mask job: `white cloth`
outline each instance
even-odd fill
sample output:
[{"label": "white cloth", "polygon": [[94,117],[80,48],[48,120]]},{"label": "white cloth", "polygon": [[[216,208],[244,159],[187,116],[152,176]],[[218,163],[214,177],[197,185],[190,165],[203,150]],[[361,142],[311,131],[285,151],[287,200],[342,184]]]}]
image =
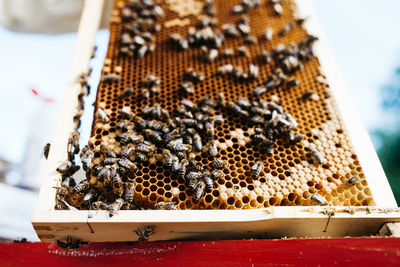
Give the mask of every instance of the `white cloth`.
[{"label": "white cloth", "polygon": [[[0,0],[0,24],[12,31],[39,33],[53,34],[58,33],[72,32],[77,30],[83,6],[84,0]],[[112,4],[112,0],[106,0],[101,23],[101,27],[107,27],[109,15],[111,11]]]}]

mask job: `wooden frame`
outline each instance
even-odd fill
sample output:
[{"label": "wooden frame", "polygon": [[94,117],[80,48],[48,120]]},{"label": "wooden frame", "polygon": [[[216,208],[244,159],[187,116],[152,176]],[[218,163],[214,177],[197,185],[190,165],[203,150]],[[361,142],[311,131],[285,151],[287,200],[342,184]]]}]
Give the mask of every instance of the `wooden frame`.
[{"label": "wooden frame", "polygon": [[77,95],[79,91],[78,76],[87,69],[95,33],[97,30],[102,11],[103,0],[86,0],[79,30],[76,50],[53,140],[36,209],[32,218],[32,223],[41,241],[65,240],[68,236],[83,241],[136,241],[138,237],[135,230],[142,230],[147,225],[155,226],[155,231],[149,240],[196,239],[244,238],[255,237],[269,238],[290,237],[359,236],[375,234],[383,223],[388,222],[400,221],[400,213],[389,185],[369,137],[352,105],[339,71],[325,39],[309,0],[297,0],[300,16],[308,18],[305,26],[310,33],[319,37],[320,41],[315,45],[315,49],[340,110],[351,140],[367,179],[376,207],[275,207],[253,210],[195,210],[161,211],[148,210],[144,211],[121,211],[110,219],[106,211],[54,211],[56,188],[59,184],[60,178],[54,169],[65,159],[68,136],[73,129],[72,118],[77,105]]}]

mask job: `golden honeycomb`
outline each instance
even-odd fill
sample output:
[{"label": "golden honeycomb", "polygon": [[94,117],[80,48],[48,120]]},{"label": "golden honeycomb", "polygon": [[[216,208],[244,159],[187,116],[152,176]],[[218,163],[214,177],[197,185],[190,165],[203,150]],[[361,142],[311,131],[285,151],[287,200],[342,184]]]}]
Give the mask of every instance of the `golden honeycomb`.
[{"label": "golden honeycomb", "polygon": [[[285,111],[291,113],[299,124],[294,133],[306,135],[301,143],[295,146],[287,146],[278,139],[275,149],[275,154],[270,157],[262,154],[249,144],[251,130],[237,118],[227,116],[223,124],[216,127],[217,144],[219,148],[219,158],[229,163],[229,167],[222,169],[226,176],[215,181],[213,190],[206,193],[196,204],[192,199],[192,193],[188,188],[183,179],[174,178],[169,170],[163,167],[163,162],[143,163],[132,180],[136,183],[134,203],[139,206],[152,207],[160,201],[175,202],[180,209],[239,209],[262,208],[272,206],[303,206],[317,204],[309,199],[317,192],[333,205],[353,206],[374,204],[366,179],[356,155],[352,147],[328,85],[323,81],[318,58],[314,58],[306,63],[303,69],[297,71],[294,75],[299,81],[300,85],[290,90],[275,89],[266,93],[265,100],[274,101],[282,105]],[[160,3],[166,15],[162,23],[169,26],[156,33],[156,49],[141,59],[119,55],[122,24],[118,17],[123,1],[116,1],[110,26],[110,40],[102,74],[118,73],[122,78],[112,83],[100,82],[94,107],[103,109],[110,118],[108,123],[99,123],[95,117],[89,144],[98,152],[101,144],[109,146],[118,153],[121,149],[115,139],[119,132],[115,125],[121,118],[117,110],[128,105],[136,114],[146,106],[157,103],[170,112],[177,108],[183,99],[188,99],[194,102],[206,95],[216,99],[219,92],[223,92],[228,100],[236,101],[240,97],[247,97],[252,90],[268,78],[274,69],[273,63],[265,64],[257,57],[262,49],[272,51],[278,44],[288,44],[300,41],[308,34],[303,27],[295,27],[287,36],[281,37],[275,36],[271,41],[261,41],[257,44],[247,45],[251,57],[218,57],[213,63],[206,63],[200,59],[200,47],[179,52],[169,41],[170,34],[179,33],[185,37],[188,28],[198,23],[198,17],[190,13],[179,14],[170,9],[168,3]],[[260,6],[248,12],[252,34],[256,36],[262,35],[268,26],[276,33],[289,22],[295,21],[296,5],[291,1],[285,0],[282,4],[284,12],[282,16],[275,16],[272,5],[263,2]],[[245,67],[253,63],[260,67],[259,78],[253,81],[241,82],[216,75],[218,67],[227,64]],[[161,78],[161,90],[146,99],[140,99],[138,89],[129,97],[119,101],[118,96],[128,87],[139,88],[139,83],[150,73]],[[196,85],[196,93],[183,96],[178,89],[185,71],[190,67],[205,74],[205,80]],[[218,24],[233,23],[240,19],[240,15],[231,15],[231,8],[240,1],[228,0],[215,0]],[[306,156],[310,148],[316,148],[325,156],[326,164],[315,165]],[[258,179],[252,177],[250,167],[259,160],[263,160],[266,164]],[[224,48],[233,48],[243,45],[243,38],[226,39],[219,51],[221,53]],[[298,100],[307,91],[314,91],[318,97],[308,101]],[[204,153],[196,157],[204,166],[208,166],[211,159]],[[358,177],[361,181],[354,185],[348,185],[347,180],[353,176]],[[100,163],[99,153],[96,153],[95,163]]]}]

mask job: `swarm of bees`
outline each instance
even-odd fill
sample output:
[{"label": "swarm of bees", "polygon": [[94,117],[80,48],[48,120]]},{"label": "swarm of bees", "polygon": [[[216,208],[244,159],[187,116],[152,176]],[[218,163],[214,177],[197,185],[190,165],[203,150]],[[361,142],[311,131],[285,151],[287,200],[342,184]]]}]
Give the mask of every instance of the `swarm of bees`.
[{"label": "swarm of bees", "polygon": [[165,14],[158,1],[134,0],[130,0],[127,5],[122,8],[120,12],[122,20],[123,30],[120,41],[121,46],[119,51],[121,55],[139,58],[143,58],[147,54],[155,50],[156,46],[156,39],[154,33],[155,33],[161,30],[161,24],[157,23],[159,21],[164,18]]}]

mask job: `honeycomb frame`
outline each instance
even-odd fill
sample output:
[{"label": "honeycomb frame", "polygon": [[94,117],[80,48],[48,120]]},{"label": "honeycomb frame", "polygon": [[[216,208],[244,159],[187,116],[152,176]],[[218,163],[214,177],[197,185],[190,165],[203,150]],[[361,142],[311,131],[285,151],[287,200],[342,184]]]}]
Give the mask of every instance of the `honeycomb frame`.
[{"label": "honeycomb frame", "polygon": [[[107,211],[73,210],[54,210],[56,190],[60,185],[61,176],[54,170],[65,159],[68,137],[73,128],[72,119],[75,114],[77,96],[81,91],[76,79],[82,72],[86,71],[97,26],[95,22],[100,16],[102,2],[97,0],[89,0],[85,6],[78,35],[77,46],[59,117],[46,168],[43,175],[44,178],[35,211],[32,217],[32,224],[42,242],[51,242],[57,240],[64,240],[69,236],[78,240],[99,242],[110,241],[132,241],[138,239],[133,230],[143,228],[143,225],[153,225],[156,229],[155,234],[151,236],[150,241],[182,239],[214,239],[266,237],[264,233],[268,232],[268,238],[291,237],[329,237],[360,236],[375,234],[382,224],[389,221],[400,221],[400,213],[390,188],[369,138],[358,117],[354,114],[352,105],[346,97],[344,84],[318,24],[310,2],[303,0],[296,2],[303,17],[310,17],[305,26],[321,39],[316,45],[316,53],[321,61],[327,77],[337,101],[366,175],[377,207],[309,207],[291,206],[281,207],[277,206],[260,209],[244,210],[195,210],[163,211],[143,210],[121,211],[110,219]],[[330,216],[335,216],[333,220],[329,220]]]},{"label": "honeycomb frame", "polygon": [[[132,180],[136,183],[136,204],[150,207],[159,201],[176,202],[180,209],[237,209],[260,208],[278,205],[306,206],[315,204],[309,199],[313,194],[318,193],[324,196],[332,205],[339,206],[375,205],[363,171],[351,144],[329,87],[321,78],[325,78],[321,72],[318,57],[314,58],[293,75],[301,82],[299,86],[289,91],[275,90],[267,94],[267,100],[277,99],[284,109],[294,115],[299,124],[295,133],[305,134],[306,139],[300,146],[286,147],[280,140],[276,148],[277,154],[272,157],[265,157],[248,145],[250,132],[238,119],[230,118],[222,125],[216,128],[221,158],[229,163],[229,167],[224,169],[225,177],[216,181],[215,188],[197,203],[192,202],[191,192],[187,189],[183,180],[174,179],[169,171],[164,169],[161,163],[153,164],[144,164]],[[156,103],[157,98],[169,112],[178,107],[179,102],[186,98],[194,102],[206,94],[217,99],[217,92],[223,92],[228,100],[235,100],[239,97],[245,97],[257,86],[270,75],[274,65],[263,64],[256,57],[261,49],[271,50],[280,43],[287,44],[300,41],[307,33],[303,27],[297,27],[284,37],[275,37],[270,41],[248,46],[252,57],[219,58],[212,64],[201,62],[200,49],[196,48],[178,52],[168,41],[169,35],[177,31],[184,36],[189,26],[163,28],[157,35],[157,49],[142,59],[127,58],[118,54],[122,23],[112,21],[110,25],[110,40],[102,76],[112,73],[116,69],[120,69],[121,80],[111,83],[100,82],[95,107],[104,109],[110,119],[110,124],[102,124],[94,119],[90,143],[98,152],[100,144],[106,144],[118,151],[118,145],[113,140],[119,134],[115,124],[122,118],[116,111],[124,106],[130,106],[135,113],[144,107]],[[271,6],[263,5],[249,12],[251,32],[256,36],[262,35],[266,25],[277,32],[288,22],[294,21],[294,2],[284,1],[284,8],[287,12],[281,17],[274,16]],[[260,78],[253,82],[240,83],[215,75],[218,67],[230,63],[236,66],[248,66],[251,62],[260,65]],[[118,97],[126,87],[139,88],[139,82],[150,72],[162,79],[161,91],[147,99],[140,99],[138,90],[129,98],[117,101]],[[179,94],[178,86],[185,71],[189,66],[207,75],[205,81],[196,85],[196,93],[186,97]],[[235,1],[216,1],[218,23],[233,23],[241,17],[229,14]],[[329,164],[315,166],[305,156],[310,145],[322,151]],[[268,162],[258,179],[252,180],[249,167],[259,159]],[[320,99],[302,102],[298,100],[304,92],[309,90],[314,91]],[[244,39],[227,39],[220,50],[241,45]],[[164,2],[163,6],[166,13],[166,20],[181,19],[176,13],[170,11]],[[345,183],[353,175],[362,180],[356,185],[350,186]],[[113,13],[118,14],[122,1],[116,1]],[[211,161],[204,153],[200,159],[205,166]],[[197,16],[188,15],[192,25],[197,22]]]}]

